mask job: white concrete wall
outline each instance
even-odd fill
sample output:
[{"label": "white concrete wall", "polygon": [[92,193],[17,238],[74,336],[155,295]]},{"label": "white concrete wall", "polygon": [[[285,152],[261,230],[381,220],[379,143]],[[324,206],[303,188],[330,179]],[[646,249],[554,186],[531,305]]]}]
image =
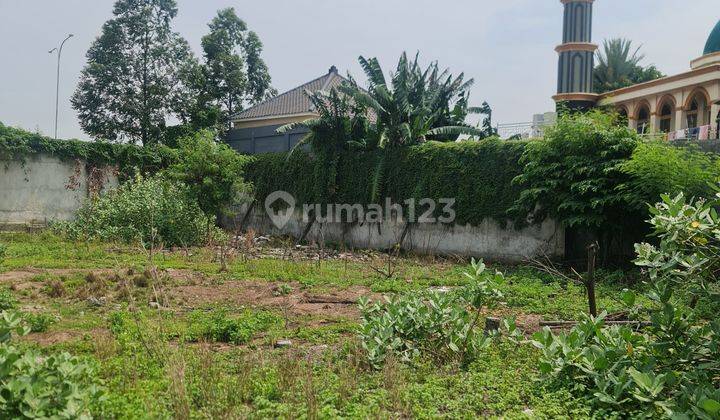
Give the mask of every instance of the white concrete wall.
[{"label": "white concrete wall", "polygon": [[[31,225],[43,225],[52,220],[68,220],[72,218],[84,199],[88,196],[88,175],[83,162],[64,161],[49,155],[29,156],[25,163],[13,161],[0,161],[0,228],[9,229]],[[103,175],[105,186],[115,186],[119,183],[112,171],[104,170]],[[71,186],[73,177],[76,182]]]},{"label": "white concrete wall", "polygon": [[[545,255],[552,257],[563,257],[565,250],[565,233],[563,227],[551,220],[546,220],[543,224],[515,230],[510,222],[504,227],[492,219],[487,219],[479,226],[467,226],[436,224],[416,224],[412,226],[402,244],[403,249],[430,255],[454,255],[483,258],[488,260],[510,262],[521,262],[529,258]],[[388,223],[366,225],[337,223],[314,224],[308,234],[305,240],[317,243],[342,244],[349,248],[389,249],[399,242],[405,226],[404,222],[392,221]],[[306,226],[302,219],[302,214],[299,210],[281,230],[274,226],[262,207],[255,207],[246,221],[244,228],[254,230],[260,235],[287,235],[297,238],[301,236]]]}]

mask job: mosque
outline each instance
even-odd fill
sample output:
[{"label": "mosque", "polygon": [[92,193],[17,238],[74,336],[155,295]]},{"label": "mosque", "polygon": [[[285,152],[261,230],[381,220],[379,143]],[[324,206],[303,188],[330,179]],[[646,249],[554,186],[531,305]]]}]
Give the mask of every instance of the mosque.
[{"label": "mosque", "polygon": [[592,42],[592,17],[594,0],[561,0],[564,6],[563,41],[556,49],[559,55],[557,94],[553,98],[557,104],[561,103],[571,109],[587,109],[598,106],[613,107],[622,115],[627,117],[629,126],[643,134],[664,134],[669,140],[682,139],[717,139],[720,131],[720,21],[709,36],[702,56],[690,62],[690,71],[627,87],[598,95],[593,92],[593,73],[595,52],[598,46]]}]

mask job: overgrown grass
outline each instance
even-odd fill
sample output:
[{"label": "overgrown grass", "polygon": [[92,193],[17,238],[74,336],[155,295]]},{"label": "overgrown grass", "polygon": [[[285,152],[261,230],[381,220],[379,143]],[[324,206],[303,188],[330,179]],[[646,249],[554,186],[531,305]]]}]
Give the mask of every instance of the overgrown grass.
[{"label": "overgrown grass", "polygon": [[[384,263],[380,255],[375,262],[330,259],[321,261],[268,258],[237,259],[229,263],[227,272],[222,273],[213,249],[167,250],[150,255],[139,247],[96,242],[74,243],[48,233],[32,234],[0,234],[0,242],[7,244],[7,256],[1,272],[33,269],[31,274],[5,287],[0,297],[22,311],[42,314],[33,321],[44,334],[32,334],[21,345],[37,347],[46,354],[64,350],[96,360],[108,397],[94,408],[96,416],[106,418],[309,418],[364,417],[471,418],[477,416],[515,418],[583,418],[592,414],[566,392],[548,392],[538,380],[538,353],[532,346],[497,340],[467,367],[454,364],[439,366],[424,356],[403,365],[391,358],[378,370],[369,367],[356,339],[357,318],[328,313],[319,305],[318,312],[302,314],[285,311],[283,302],[304,293],[323,294],[353,289],[382,294],[409,293],[431,287],[454,287],[466,284],[466,263],[415,257],[397,258],[394,276],[387,278],[374,268]],[[500,315],[535,316],[548,319],[573,319],[587,307],[583,288],[529,268],[492,267],[506,272]],[[278,306],[268,307],[196,300],[191,296],[181,304],[162,298],[167,290],[195,285],[195,279],[183,281],[162,274],[165,269],[186,270],[203,278],[202,287],[211,288],[233,282],[241,289],[245,281],[275,287]],[[613,311],[623,306],[611,298],[626,286],[613,275],[601,276],[598,285],[599,307]],[[292,341],[290,348],[275,348],[274,344],[284,338]],[[148,266],[158,266],[158,275],[147,275]],[[160,300],[163,307],[151,308],[148,303]],[[90,298],[106,298],[99,306]]]}]

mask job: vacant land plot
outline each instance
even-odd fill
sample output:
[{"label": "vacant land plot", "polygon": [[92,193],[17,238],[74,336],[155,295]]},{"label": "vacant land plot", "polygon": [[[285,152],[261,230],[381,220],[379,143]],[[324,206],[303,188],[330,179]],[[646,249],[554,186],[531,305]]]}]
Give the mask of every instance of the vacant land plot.
[{"label": "vacant land plot", "polygon": [[[363,297],[373,300],[431,288],[448,290],[466,283],[467,262],[413,257],[389,258],[381,254],[326,251],[288,246],[248,246],[235,253],[209,248],[182,250],[149,250],[117,244],[70,242],[48,233],[0,235],[0,242],[7,246],[5,263],[0,267],[0,304],[15,307],[28,316],[34,332],[22,339],[22,346],[34,346],[44,353],[67,351],[95,362],[107,392],[95,410],[101,417],[134,418],[361,417],[573,417],[588,416],[588,410],[564,391],[554,391],[538,380],[537,351],[528,343],[498,339],[469,365],[438,364],[421,357],[407,364],[389,359],[380,370],[369,367],[356,335],[360,314],[357,303]],[[537,330],[541,320],[575,319],[586,308],[583,288],[527,267],[494,267],[506,273],[501,306],[484,315],[514,318],[525,335]],[[598,288],[600,309],[617,310],[623,305],[612,298],[625,285],[608,275]]]}]

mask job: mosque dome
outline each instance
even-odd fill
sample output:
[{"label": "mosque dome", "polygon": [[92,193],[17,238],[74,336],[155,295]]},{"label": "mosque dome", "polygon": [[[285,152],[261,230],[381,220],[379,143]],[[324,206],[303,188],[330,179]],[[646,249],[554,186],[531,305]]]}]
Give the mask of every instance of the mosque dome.
[{"label": "mosque dome", "polygon": [[720,20],[714,28],[709,37],[706,44],[704,51],[704,55],[720,52]]}]

